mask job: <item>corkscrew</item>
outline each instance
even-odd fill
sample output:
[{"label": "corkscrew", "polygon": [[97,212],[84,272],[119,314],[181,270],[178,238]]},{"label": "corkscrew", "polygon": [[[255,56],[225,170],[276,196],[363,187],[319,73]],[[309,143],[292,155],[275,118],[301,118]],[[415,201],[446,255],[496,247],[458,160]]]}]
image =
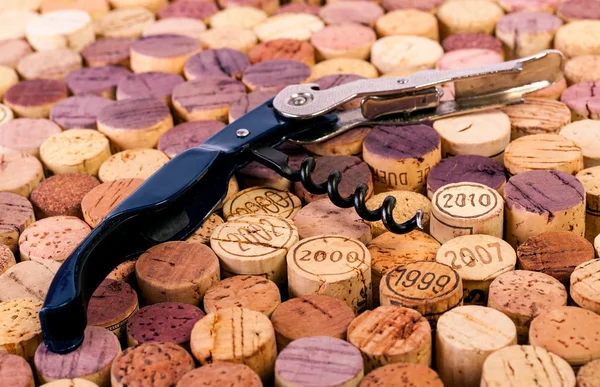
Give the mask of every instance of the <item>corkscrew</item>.
[{"label": "corkscrew", "polygon": [[[305,159],[298,171],[289,167],[287,155],[274,148],[286,141],[305,144],[325,141],[355,127],[374,125],[399,125],[430,120],[522,102],[525,95],[551,85],[562,77],[564,59],[560,51],[548,50],[530,57],[478,68],[444,71],[425,70],[406,77],[360,80],[321,91],[316,84],[291,85],[285,88],[276,96],[230,124],[200,145],[187,150],[176,156],[151,176],[135,191],[115,208],[73,251],[61,266],[52,282],[40,313],[43,341],[51,352],[68,353],[79,347],[83,341],[88,302],[96,288],[119,263],[135,258],[154,245],[169,241],[186,239],[219,207],[227,193],[228,182],[236,171],[255,160],[293,181],[300,181],[310,193],[327,195],[336,206],[347,208],[353,207],[362,218],[369,221],[381,220],[391,232],[406,233],[420,227],[423,213],[419,211],[408,222],[398,223],[393,219],[394,197],[387,197],[380,208],[371,211],[364,205],[368,187],[361,183],[349,197],[341,197],[338,188],[341,177],[340,171],[333,171],[325,182],[314,182],[311,175],[315,167],[315,159]],[[443,84],[453,83],[455,93],[454,100],[441,101]],[[336,109],[355,98],[362,98],[360,107],[344,110]]]}]

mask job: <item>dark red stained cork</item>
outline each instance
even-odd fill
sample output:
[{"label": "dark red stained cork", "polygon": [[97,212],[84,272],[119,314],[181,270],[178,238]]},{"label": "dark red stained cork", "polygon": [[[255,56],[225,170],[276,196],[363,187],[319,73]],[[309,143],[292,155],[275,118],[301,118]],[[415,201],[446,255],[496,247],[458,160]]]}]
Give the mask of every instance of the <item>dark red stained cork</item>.
[{"label": "dark red stained cork", "polygon": [[475,155],[459,155],[459,156],[448,158],[443,160],[432,168],[428,175],[427,184],[430,190],[434,191],[447,184],[463,182],[473,182],[483,184],[495,189],[499,188],[506,182],[505,171],[503,166],[491,158]]},{"label": "dark red stained cork", "polygon": [[188,122],[177,125],[166,132],[158,139],[158,149],[166,154],[171,158],[189,148],[200,145],[210,137],[222,129],[225,125],[223,122],[215,120],[201,120]]},{"label": "dark red stained cork", "polygon": [[250,62],[247,55],[234,49],[224,48],[205,50],[196,54],[189,58],[184,67],[184,72],[192,76],[192,78],[199,78],[205,76],[209,77],[215,75],[223,75],[239,79],[246,68],[250,66]]},{"label": "dark red stained cork", "polygon": [[215,2],[193,1],[178,1],[169,4],[158,12],[158,17],[161,19],[179,17],[184,17],[205,20],[214,14],[219,11],[219,9]]},{"label": "dark red stained cork", "polygon": [[578,204],[583,202],[585,198],[585,190],[581,182],[575,177],[565,172],[553,170],[551,171],[528,171],[511,177],[506,186],[504,191],[506,204],[509,209],[518,208],[524,208],[526,211],[541,214],[547,214],[550,219],[554,217],[554,212],[563,211],[567,210]]},{"label": "dark red stained cork", "polygon": [[298,3],[290,3],[281,6],[274,14],[277,15],[287,13],[303,13],[312,15],[317,16],[319,12],[322,7],[316,4]]},{"label": "dark red stained cork", "polygon": [[493,36],[481,33],[462,33],[458,34],[452,35],[443,40],[442,46],[445,52],[456,50],[473,48],[489,49],[503,54],[503,47],[501,41]]},{"label": "dark red stained cork", "polygon": [[141,309],[130,318],[127,324],[127,333],[141,344],[149,342],[170,342],[184,345],[189,342],[192,329],[196,322],[205,316],[204,312],[197,307],[188,304],[173,302],[167,302],[150,305]]},{"label": "dark red stained cork", "polygon": [[242,80],[245,84],[250,86],[257,90],[273,89],[276,90],[281,89],[290,84],[296,84],[301,83],[309,77],[311,73],[310,67],[299,61],[284,59],[275,59],[256,63],[245,70],[242,76]]},{"label": "dark red stained cork", "polygon": [[123,281],[118,281],[111,279],[105,279],[94,292],[89,302],[87,309],[87,315],[88,325],[105,327],[111,323],[118,322],[127,317],[135,307],[138,301],[137,295],[130,285]]},{"label": "dark red stained cork", "polygon": [[421,159],[425,155],[437,148],[441,147],[441,139],[438,133],[432,127],[422,124],[402,126],[375,126],[366,137],[363,145],[363,149],[380,157],[398,160],[403,159]]},{"label": "dark red stained cork", "polygon": [[37,106],[56,102],[68,96],[68,91],[66,83],[58,80],[42,79],[34,79],[32,80],[26,80],[22,81],[8,89],[4,96],[4,101],[13,105],[22,106]]},{"label": "dark red stained cork", "polygon": [[382,5],[387,12],[400,9],[416,9],[424,11],[430,11],[434,10],[441,5],[446,0],[383,0]]},{"label": "dark red stained cork", "polygon": [[81,54],[88,66],[122,65],[128,65],[130,56],[130,46],[136,40],[127,38],[103,38],[97,40],[84,48],[81,52]]},{"label": "dark red stained cork", "polygon": [[83,173],[67,173],[52,176],[43,181],[32,191],[30,199],[34,209],[36,220],[52,216],[75,216],[83,220],[83,216],[81,206],[81,202],[83,198],[87,193],[101,183],[93,176]]},{"label": "dark red stained cork", "polygon": [[101,110],[115,101],[109,99],[93,95],[81,95],[67,98],[53,105],[50,112],[50,119],[58,124],[64,129],[82,128],[87,129],[97,129],[97,117]]},{"label": "dark red stained cork", "polygon": [[89,67],[74,71],[65,77],[65,81],[73,94],[78,95],[101,95],[105,94],[114,95],[115,90],[118,83],[122,78],[130,74],[130,71],[120,66],[114,66]]},{"label": "dark red stained cork", "polygon": [[230,117],[234,120],[239,118],[250,111],[254,109],[268,100],[275,97],[278,91],[272,90],[258,90],[245,95],[236,101],[231,105],[229,113]]},{"label": "dark red stained cork", "polygon": [[225,76],[213,76],[206,78],[186,82],[177,86],[173,91],[172,97],[173,101],[179,104],[187,111],[191,111],[229,106],[238,99],[246,94],[246,89],[241,82]]},{"label": "dark red stained cork", "polygon": [[185,55],[197,50],[200,46],[200,44],[198,40],[188,36],[169,34],[158,34],[142,37],[133,43],[132,42],[131,49],[135,52],[146,56],[167,58]]},{"label": "dark red stained cork", "polygon": [[98,116],[98,121],[107,126],[115,128],[130,129],[146,129],[169,115],[170,111],[167,105],[158,99],[153,97],[141,99],[131,99],[118,101],[102,109]]},{"label": "dark red stained cork", "polygon": [[557,14],[565,18],[578,20],[581,19],[600,19],[600,5],[597,0],[568,0],[559,5],[557,9]]},{"label": "dark red stained cork", "polygon": [[145,73],[133,74],[121,78],[117,86],[116,96],[117,100],[146,98],[149,97],[154,97],[162,100],[166,99],[170,99],[173,89],[178,85],[184,82],[183,77],[177,74],[158,72],[143,72]]},{"label": "dark red stained cork", "polygon": [[497,21],[496,30],[508,33],[516,32],[517,33],[537,33],[541,32],[554,31],[562,25],[562,20],[556,16],[545,12],[514,12],[503,16]]}]

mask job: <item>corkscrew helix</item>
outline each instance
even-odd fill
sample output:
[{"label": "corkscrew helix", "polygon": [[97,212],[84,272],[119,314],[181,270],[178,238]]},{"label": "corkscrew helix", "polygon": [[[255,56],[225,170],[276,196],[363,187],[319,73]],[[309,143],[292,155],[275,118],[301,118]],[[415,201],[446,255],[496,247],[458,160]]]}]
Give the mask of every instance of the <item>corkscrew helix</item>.
[{"label": "corkscrew helix", "polygon": [[[425,70],[405,77],[360,80],[321,91],[316,84],[291,85],[285,88],[273,99],[266,102],[230,124],[200,145],[180,153],[152,175],[98,224],[61,265],[52,282],[39,315],[44,343],[51,352],[68,353],[79,347],[84,339],[87,306],[94,291],[113,269],[126,260],[135,259],[150,247],[163,242],[188,239],[221,204],[227,193],[229,180],[237,170],[255,160],[293,181],[300,181],[310,193],[326,194],[335,205],[346,208],[354,207],[359,215],[369,221],[382,220],[385,226],[393,232],[406,233],[420,226],[423,213],[419,212],[406,223],[396,223],[393,218],[394,198],[388,196],[380,208],[370,211],[365,204],[367,186],[361,183],[349,197],[342,197],[338,190],[341,174],[334,170],[325,182],[315,183],[310,176],[316,166],[313,158],[304,160],[299,170],[295,171],[288,165],[288,156],[274,148],[288,140],[301,144],[322,142],[355,127],[371,125],[400,125],[455,115],[522,102],[524,95],[548,86],[562,78],[564,59],[560,51],[548,50],[530,57],[473,69],[444,71]],[[442,85],[453,82],[455,93],[454,100],[442,101]],[[362,98],[360,107],[346,110],[335,110],[355,98]]]}]

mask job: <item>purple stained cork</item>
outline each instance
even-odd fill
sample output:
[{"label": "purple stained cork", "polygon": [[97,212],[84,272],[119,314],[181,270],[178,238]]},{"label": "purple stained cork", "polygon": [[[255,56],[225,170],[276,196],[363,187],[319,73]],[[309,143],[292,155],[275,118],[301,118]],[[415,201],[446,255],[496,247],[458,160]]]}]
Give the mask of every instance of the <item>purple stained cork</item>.
[{"label": "purple stained cork", "polygon": [[98,122],[108,127],[124,129],[146,129],[152,126],[169,115],[170,111],[167,105],[158,99],[153,98],[133,99],[118,101],[102,109],[98,116]]},{"label": "purple stained cork", "polygon": [[218,49],[208,49],[194,55],[189,58],[184,67],[184,72],[188,79],[196,79],[204,76],[223,75],[239,79],[244,71],[250,66],[250,61],[247,55],[239,51],[228,48],[220,48]]},{"label": "purple stained cork", "polygon": [[514,33],[518,34],[531,33],[537,33],[557,30],[562,24],[562,20],[554,15],[544,12],[532,12],[524,11],[506,14],[499,19],[496,26],[496,30],[503,33]]},{"label": "purple stained cork", "polygon": [[278,355],[275,365],[276,380],[283,382],[287,385],[322,387],[330,387],[343,385],[354,380],[359,380],[363,370],[363,360],[359,349],[344,340],[327,336],[313,336],[298,339],[292,342]]},{"label": "purple stained cork", "polygon": [[242,76],[242,80],[246,86],[253,90],[279,90],[290,84],[299,84],[306,80],[311,75],[311,70],[309,66],[299,61],[287,59],[274,59],[265,61],[252,65],[245,70]]},{"label": "purple stained cork", "polygon": [[130,46],[136,40],[127,38],[103,38],[97,40],[84,48],[81,52],[81,54],[88,66],[122,65],[127,67],[129,64],[130,52]]},{"label": "purple stained cork", "polygon": [[281,6],[275,13],[275,15],[287,13],[298,13],[309,14],[317,16],[322,7],[318,4],[296,3],[290,3]]},{"label": "purple stained cork", "polygon": [[97,129],[97,116],[103,108],[115,102],[112,100],[98,96],[92,95],[81,95],[69,97],[57,103],[51,108],[50,115],[50,119],[58,124],[64,129],[82,128],[87,129]]},{"label": "purple stained cork", "polygon": [[166,302],[147,306],[141,309],[130,318],[127,324],[127,329],[128,341],[132,339],[141,344],[151,342],[170,342],[185,346],[190,340],[191,332],[196,322],[205,316],[204,312],[195,306],[187,304],[175,302]]},{"label": "purple stained cork", "polygon": [[178,104],[187,112],[201,111],[207,109],[217,109],[231,106],[231,104],[246,94],[246,89],[241,82],[228,77],[220,76],[214,76],[198,80],[190,81],[180,84],[173,90],[172,97],[173,102]]},{"label": "purple stained cork", "polygon": [[57,102],[67,97],[68,94],[67,85],[63,82],[59,80],[43,79],[33,79],[31,80],[25,80],[20,82],[8,89],[4,96],[5,103],[17,106],[38,106]]},{"label": "purple stained cork", "polygon": [[222,129],[225,125],[223,122],[215,120],[202,120],[200,121],[193,121],[180,124],[175,126],[163,134],[158,141],[158,149],[172,158],[178,154],[192,147],[197,146]]},{"label": "purple stained cork", "polygon": [[429,12],[434,10],[438,8],[445,0],[383,0],[382,5],[387,12],[400,9],[416,9]]},{"label": "purple stained cork", "polygon": [[489,49],[497,52],[503,54],[503,47],[501,41],[493,36],[481,33],[460,33],[448,37],[441,43],[445,52],[463,49],[476,48],[485,49]]},{"label": "purple stained cork", "polygon": [[215,13],[220,11],[215,2],[193,1],[179,1],[171,3],[158,12],[159,19],[184,17],[202,20],[206,20]]},{"label": "purple stained cork", "polygon": [[0,352],[0,386],[21,387],[30,387],[34,385],[34,379],[32,370],[28,362],[22,357],[17,355],[4,352]]},{"label": "purple stained cork", "polygon": [[423,156],[440,147],[441,139],[438,133],[432,127],[422,124],[404,126],[375,126],[368,134],[363,144],[363,148],[372,154],[376,154],[380,157],[397,160],[404,159],[415,159],[422,160]]},{"label": "purple stained cork", "polygon": [[196,50],[201,46],[198,40],[188,36],[172,34],[158,34],[140,38],[131,45],[131,50],[139,54],[154,57],[160,57],[167,58],[181,56],[188,54]]},{"label": "purple stained cork", "polygon": [[272,90],[258,90],[245,95],[233,103],[230,108],[229,113],[230,121],[236,120],[245,114],[254,109],[268,100],[275,97],[278,91]]},{"label": "purple stained cork", "polygon": [[600,3],[596,0],[570,0],[564,2],[557,7],[557,14],[563,18],[570,21],[572,20],[593,19],[600,19]]},{"label": "purple stained cork", "polygon": [[65,77],[65,81],[72,93],[76,95],[98,95],[108,97],[114,96],[115,90],[118,83],[122,78],[130,74],[130,71],[120,66],[114,66],[89,67],[74,71]]},{"label": "purple stained cork", "polygon": [[568,87],[562,94],[560,100],[567,105],[572,112],[573,119],[600,119],[600,82],[582,82]]},{"label": "purple stained cork", "polygon": [[121,78],[117,86],[116,96],[117,100],[145,98],[149,97],[153,97],[169,102],[173,89],[178,85],[184,82],[183,77],[177,74],[158,72],[143,72],[145,73],[133,74]]},{"label": "purple stained cork", "polygon": [[443,160],[432,168],[428,175],[427,181],[428,195],[433,193],[442,186],[453,183],[466,182],[473,182],[483,184],[497,190],[503,187],[506,182],[505,171],[503,166],[491,158],[477,155],[461,155]]},{"label": "purple stained cork", "polygon": [[505,188],[505,199],[508,209],[521,208],[529,212],[540,214],[547,214],[550,219],[553,217],[555,212],[564,211],[569,209],[578,204],[583,202],[585,198],[585,189],[579,180],[575,177],[565,172],[553,170],[551,171],[542,171],[540,170],[521,173],[510,178]]}]

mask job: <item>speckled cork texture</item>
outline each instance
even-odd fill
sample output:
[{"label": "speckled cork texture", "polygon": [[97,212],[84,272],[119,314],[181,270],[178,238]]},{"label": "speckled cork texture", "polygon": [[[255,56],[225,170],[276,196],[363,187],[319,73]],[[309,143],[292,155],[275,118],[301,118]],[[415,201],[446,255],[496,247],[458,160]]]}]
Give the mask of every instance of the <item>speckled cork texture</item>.
[{"label": "speckled cork texture", "polygon": [[33,190],[30,199],[36,215],[36,219],[40,219],[55,216],[74,216],[83,219],[81,207],[81,201],[85,195],[100,184],[96,178],[87,174],[80,173],[76,174],[62,174],[53,176],[45,180]]},{"label": "speckled cork texture", "polygon": [[111,279],[105,279],[96,289],[92,295],[87,307],[87,319],[88,325],[101,327],[113,332],[118,338],[122,337],[125,329],[125,325],[130,317],[138,310],[138,297],[136,292],[130,285],[125,282]]},{"label": "speckled cork texture", "polygon": [[243,364],[225,363],[216,363],[208,364],[189,372],[178,382],[177,387],[221,387],[225,386],[230,387],[262,387],[263,385],[258,375],[249,367]]},{"label": "speckled cork texture", "polygon": [[364,377],[360,385],[362,387],[443,387],[443,384],[436,372],[429,367],[418,364],[406,363],[398,363],[396,364],[391,364],[380,367],[374,370]]},{"label": "speckled cork texture", "polygon": [[20,235],[25,229],[28,226],[35,221],[32,204],[25,198],[16,194],[8,192],[0,192],[0,242],[10,249],[14,254],[18,249],[18,240]]},{"label": "speckled cork texture", "polygon": [[20,298],[28,298],[37,299],[41,301],[45,299],[48,290],[53,279],[61,264],[52,260],[47,260],[42,262],[34,261],[22,261],[12,266],[0,275],[0,301],[7,301]]},{"label": "speckled cork texture", "polygon": [[263,313],[270,318],[272,313],[281,304],[281,297],[279,289],[275,283],[265,278],[259,276],[241,275],[237,276],[225,279],[208,289],[203,300],[204,310],[209,313],[222,309],[234,307],[240,307],[245,308]]}]

